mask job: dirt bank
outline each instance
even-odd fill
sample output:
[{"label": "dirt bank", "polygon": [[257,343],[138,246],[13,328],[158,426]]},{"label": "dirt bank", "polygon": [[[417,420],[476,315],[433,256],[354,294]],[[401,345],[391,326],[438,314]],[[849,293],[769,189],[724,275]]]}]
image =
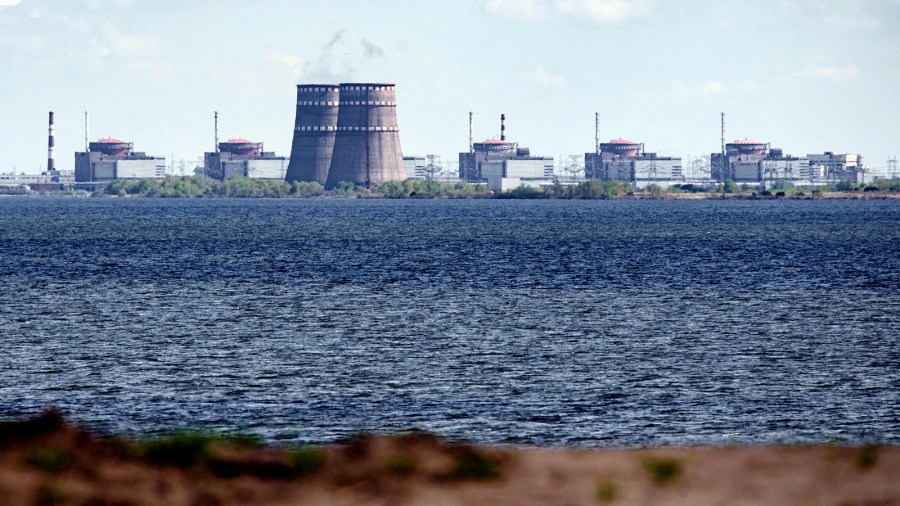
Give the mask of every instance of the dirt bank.
[{"label": "dirt bank", "polygon": [[183,434],[160,440],[139,442],[104,439],[64,424],[57,414],[25,422],[0,424],[0,504],[13,506],[240,505],[461,505],[465,504],[506,505],[750,505],[900,505],[900,447],[850,448],[833,446],[641,449],[637,450],[606,450],[483,448],[447,443],[427,435],[361,438],[325,448],[288,449],[257,446],[247,438],[213,438],[199,434]]}]

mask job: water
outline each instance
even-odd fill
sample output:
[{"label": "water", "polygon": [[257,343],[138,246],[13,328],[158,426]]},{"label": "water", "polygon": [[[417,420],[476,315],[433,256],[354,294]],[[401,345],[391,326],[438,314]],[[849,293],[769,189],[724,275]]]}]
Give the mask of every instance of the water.
[{"label": "water", "polygon": [[249,430],[275,441],[330,441],[361,431],[397,431],[415,428],[479,442],[582,446],[804,442],[900,442],[900,204],[889,201],[613,201],[138,200],[0,198],[0,417],[19,417],[56,405],[77,421],[104,432],[144,435],[178,426]]}]

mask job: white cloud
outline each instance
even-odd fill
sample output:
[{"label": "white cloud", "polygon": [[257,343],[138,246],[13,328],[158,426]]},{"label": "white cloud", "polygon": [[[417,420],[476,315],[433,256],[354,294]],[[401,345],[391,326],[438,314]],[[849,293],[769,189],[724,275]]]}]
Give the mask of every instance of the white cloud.
[{"label": "white cloud", "polygon": [[276,76],[285,77],[290,80],[296,81],[300,79],[303,75],[304,62],[295,56],[288,53],[280,53],[267,56],[266,59],[269,64],[270,72]]},{"label": "white cloud", "polygon": [[528,75],[528,81],[543,87],[552,87],[557,88],[565,86],[566,82],[563,77],[549,72],[542,68],[537,68],[535,71]]},{"label": "white cloud", "polygon": [[137,62],[139,63],[129,64],[128,68],[136,71],[146,73],[158,80],[167,80],[173,77],[175,73],[173,65],[150,62]]},{"label": "white cloud", "polygon": [[21,0],[0,0],[0,7],[3,7],[14,6],[19,4]]},{"label": "white cloud", "polygon": [[96,10],[105,8],[110,7],[127,7],[131,6],[135,2],[132,0],[91,0],[88,4],[88,9]]},{"label": "white cloud", "polygon": [[515,17],[519,17],[531,20],[538,20],[544,18],[549,14],[549,10],[543,0],[488,0],[485,5],[486,10]]},{"label": "white cloud", "polygon": [[623,21],[632,18],[644,16],[650,13],[654,7],[653,0],[557,0],[555,6],[559,12],[576,15],[584,15],[596,21],[606,23]]},{"label": "white cloud", "polygon": [[820,21],[827,29],[854,32],[877,32],[882,28],[882,24],[880,20],[874,17],[863,14],[856,15],[836,16],[823,17]]},{"label": "white cloud", "polygon": [[843,66],[829,66],[825,65],[815,66],[811,67],[811,72],[818,77],[834,81],[846,81],[853,80],[859,77],[860,72],[858,67],[851,63]]},{"label": "white cloud", "polygon": [[683,96],[706,96],[718,94],[725,90],[725,85],[720,81],[713,80],[693,86],[684,86],[680,87],[680,94]]},{"label": "white cloud", "polygon": [[860,77],[860,70],[854,63],[848,63],[844,65],[838,65],[821,56],[812,56],[807,60],[806,65],[801,67],[794,75],[801,78],[817,77],[816,78],[829,80],[837,82],[854,80]]},{"label": "white cloud", "polygon": [[103,33],[105,40],[115,53],[127,58],[131,58],[148,53],[154,48],[154,41],[151,37],[124,33],[111,24],[107,24],[103,29]]}]

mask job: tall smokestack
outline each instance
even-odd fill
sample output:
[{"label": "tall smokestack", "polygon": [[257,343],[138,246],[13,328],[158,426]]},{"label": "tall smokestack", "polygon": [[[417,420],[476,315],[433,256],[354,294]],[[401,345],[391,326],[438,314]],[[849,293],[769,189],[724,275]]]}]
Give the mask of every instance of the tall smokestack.
[{"label": "tall smokestack", "polygon": [[726,158],[725,130],[725,114],[723,111],[721,114],[721,156],[720,179],[723,184],[726,178],[725,174],[728,164]]},{"label": "tall smokestack", "polygon": [[474,152],[473,149],[473,112],[469,111],[469,152],[470,154]]},{"label": "tall smokestack", "polygon": [[599,154],[600,150],[599,124],[599,112],[595,112],[595,154]]},{"label": "tall smokestack", "polygon": [[85,153],[89,152],[89,112],[85,110]]},{"label": "tall smokestack", "polygon": [[219,153],[219,148],[218,125],[218,113],[216,110],[214,114],[214,119],[215,123],[214,142],[215,145],[214,150],[215,153]]},{"label": "tall smokestack", "polygon": [[505,114],[501,114],[501,141],[506,141],[506,133]]},{"label": "tall smokestack", "polygon": [[55,135],[54,118],[54,114],[51,110],[49,113],[48,145],[48,156],[47,171],[55,171]]}]

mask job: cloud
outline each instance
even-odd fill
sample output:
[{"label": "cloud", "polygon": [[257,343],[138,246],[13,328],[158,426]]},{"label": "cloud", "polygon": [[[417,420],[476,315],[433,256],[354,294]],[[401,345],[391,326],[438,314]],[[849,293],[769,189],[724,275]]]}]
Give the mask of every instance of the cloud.
[{"label": "cloud", "polygon": [[14,6],[19,4],[21,0],[0,0],[0,7],[5,7]]},{"label": "cloud", "polygon": [[566,83],[565,79],[561,76],[549,72],[542,68],[537,68],[535,71],[528,75],[528,81],[543,87],[551,87],[555,88],[564,87]]},{"label": "cloud", "polygon": [[127,58],[131,58],[145,54],[151,51],[154,46],[154,41],[152,37],[132,34],[127,34],[122,32],[112,24],[108,24],[103,27],[102,33],[105,41],[111,48],[114,53]]},{"label": "cloud", "polygon": [[110,7],[129,7],[134,4],[134,0],[92,0],[88,2],[88,8],[92,10],[96,10],[105,8]]},{"label": "cloud", "polygon": [[487,11],[534,21],[546,19],[554,15],[580,16],[604,23],[613,23],[649,14],[653,9],[655,0],[506,0],[489,0],[484,4]]},{"label": "cloud", "polygon": [[544,18],[550,13],[548,8],[543,0],[488,0],[485,5],[485,9],[490,12],[494,12],[513,17],[518,17],[530,20],[539,20]]},{"label": "cloud", "polygon": [[725,90],[725,85],[720,81],[713,80],[693,86],[680,86],[680,94],[683,96],[708,96],[718,94]]},{"label": "cloud", "polygon": [[559,12],[576,15],[585,15],[596,21],[606,23],[623,21],[628,19],[648,15],[653,9],[654,5],[652,0],[557,0],[555,6]]},{"label": "cloud", "polygon": [[128,68],[135,71],[148,74],[158,81],[167,80],[173,77],[175,73],[173,65],[150,62],[137,62],[139,63],[129,64]]},{"label": "cloud", "polygon": [[860,70],[854,63],[848,63],[844,65],[838,65],[821,56],[812,56],[807,61],[806,65],[798,69],[793,75],[802,78],[814,77],[836,82],[849,81],[854,80],[860,77]]},{"label": "cloud", "polygon": [[834,81],[846,81],[853,80],[859,77],[860,73],[859,68],[852,63],[842,66],[829,66],[825,65],[815,66],[811,67],[811,72],[818,77]]}]

